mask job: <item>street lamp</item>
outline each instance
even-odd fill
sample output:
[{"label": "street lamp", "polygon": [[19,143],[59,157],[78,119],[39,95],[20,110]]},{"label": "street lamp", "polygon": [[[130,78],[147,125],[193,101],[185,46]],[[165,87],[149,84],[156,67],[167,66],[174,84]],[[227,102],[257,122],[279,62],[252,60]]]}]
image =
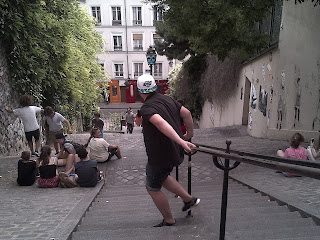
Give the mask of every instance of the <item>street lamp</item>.
[{"label": "street lamp", "polygon": [[149,46],[149,47],[146,54],[147,62],[150,68],[150,75],[152,75],[152,66],[155,64],[157,55],[156,50],[151,46]]}]

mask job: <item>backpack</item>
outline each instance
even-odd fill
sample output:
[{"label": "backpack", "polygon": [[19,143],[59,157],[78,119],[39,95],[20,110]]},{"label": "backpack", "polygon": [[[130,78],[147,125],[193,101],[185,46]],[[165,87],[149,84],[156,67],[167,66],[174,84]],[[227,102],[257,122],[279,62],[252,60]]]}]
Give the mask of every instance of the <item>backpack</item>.
[{"label": "backpack", "polygon": [[[76,153],[77,151],[77,149],[81,146],[83,145],[80,144],[69,140],[65,140],[64,143],[71,143],[73,146],[75,150]],[[64,150],[67,151],[69,153],[67,149]]]}]

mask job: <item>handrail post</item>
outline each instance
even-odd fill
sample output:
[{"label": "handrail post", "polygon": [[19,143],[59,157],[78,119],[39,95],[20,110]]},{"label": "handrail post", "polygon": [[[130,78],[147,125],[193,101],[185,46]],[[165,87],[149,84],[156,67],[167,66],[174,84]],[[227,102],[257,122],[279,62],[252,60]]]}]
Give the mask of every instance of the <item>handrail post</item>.
[{"label": "handrail post", "polygon": [[[223,185],[222,198],[221,209],[220,228],[220,235],[219,239],[222,240],[226,239],[225,238],[225,234],[226,218],[227,210],[228,192],[228,186],[229,168],[229,159],[225,159],[225,165],[224,172]],[[228,141],[226,141],[227,146],[226,153],[230,153],[230,147],[231,141],[226,140]]]},{"label": "handrail post", "polygon": [[[176,166],[176,181],[179,182],[179,166]],[[175,197],[178,198],[179,197],[176,193]]]},{"label": "handrail post", "polygon": [[[190,153],[188,153],[188,192],[191,196],[191,158],[192,154]],[[189,210],[187,216],[187,217],[191,217],[192,216],[191,214],[191,210]]]},{"label": "handrail post", "polygon": [[176,180],[179,181],[179,168],[180,167],[176,166]]}]

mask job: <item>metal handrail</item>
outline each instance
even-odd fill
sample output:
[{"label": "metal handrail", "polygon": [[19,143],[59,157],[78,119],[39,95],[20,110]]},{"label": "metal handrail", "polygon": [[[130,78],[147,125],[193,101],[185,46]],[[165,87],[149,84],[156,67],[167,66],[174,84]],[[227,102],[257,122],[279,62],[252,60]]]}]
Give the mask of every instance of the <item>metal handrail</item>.
[{"label": "metal handrail", "polygon": [[[185,153],[188,157],[188,192],[191,196],[191,156],[198,152],[202,152],[204,153],[211,154],[213,158],[213,161],[216,167],[224,171],[223,185],[222,196],[221,211],[220,224],[220,233],[219,240],[225,240],[225,231],[227,207],[229,171],[237,167],[242,162],[259,166],[282,171],[292,173],[317,179],[320,179],[320,163],[305,160],[289,158],[269,156],[266,155],[256,154],[249,152],[230,150],[231,141],[227,139],[226,143],[227,145],[226,149],[211,146],[195,143],[194,143],[197,147],[196,151],[192,153]],[[223,165],[221,161],[218,161],[218,157],[226,159],[225,160]],[[187,217],[191,216],[191,210],[189,210]],[[230,166],[230,160],[236,161]],[[176,174],[178,177],[178,170],[176,170]]]}]

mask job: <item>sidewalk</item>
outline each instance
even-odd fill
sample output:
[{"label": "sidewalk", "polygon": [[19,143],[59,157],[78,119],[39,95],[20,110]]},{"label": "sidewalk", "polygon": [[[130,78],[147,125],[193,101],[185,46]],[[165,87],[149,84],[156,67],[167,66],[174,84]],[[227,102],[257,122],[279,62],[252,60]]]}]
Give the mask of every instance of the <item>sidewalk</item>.
[{"label": "sidewalk", "polygon": [[[84,188],[64,189],[60,188],[50,189],[39,189],[36,184],[30,187],[21,187],[16,184],[17,173],[16,169],[18,158],[14,157],[1,158],[0,173],[0,216],[0,239],[67,239],[77,225],[99,191],[103,186],[103,182],[94,188]],[[270,193],[279,198],[287,200],[308,212],[315,214],[320,217],[320,181],[304,177],[298,178],[286,178],[272,170],[262,168],[241,163],[238,168],[230,172],[231,176]],[[106,182],[104,187],[113,186],[120,188],[135,185],[144,186],[146,157],[141,128],[135,126],[133,134],[127,134],[105,133],[105,139],[112,144],[119,145],[123,156],[128,158],[118,160],[113,159],[107,164],[99,164],[99,167],[106,170]],[[245,127],[235,127],[208,129],[196,129],[193,142],[222,147],[226,146],[225,142],[227,138],[232,141],[231,149],[266,154],[275,155],[276,150],[280,148],[284,149],[288,146],[287,142],[253,138],[247,135]],[[221,177],[222,172],[214,167],[210,156],[202,153],[197,153],[192,158],[192,181],[196,183],[207,182]],[[187,162],[185,160],[181,167],[179,179],[184,185],[187,181],[187,174],[186,170]],[[74,134],[67,137],[81,143],[85,143],[89,136],[88,134]]]}]

